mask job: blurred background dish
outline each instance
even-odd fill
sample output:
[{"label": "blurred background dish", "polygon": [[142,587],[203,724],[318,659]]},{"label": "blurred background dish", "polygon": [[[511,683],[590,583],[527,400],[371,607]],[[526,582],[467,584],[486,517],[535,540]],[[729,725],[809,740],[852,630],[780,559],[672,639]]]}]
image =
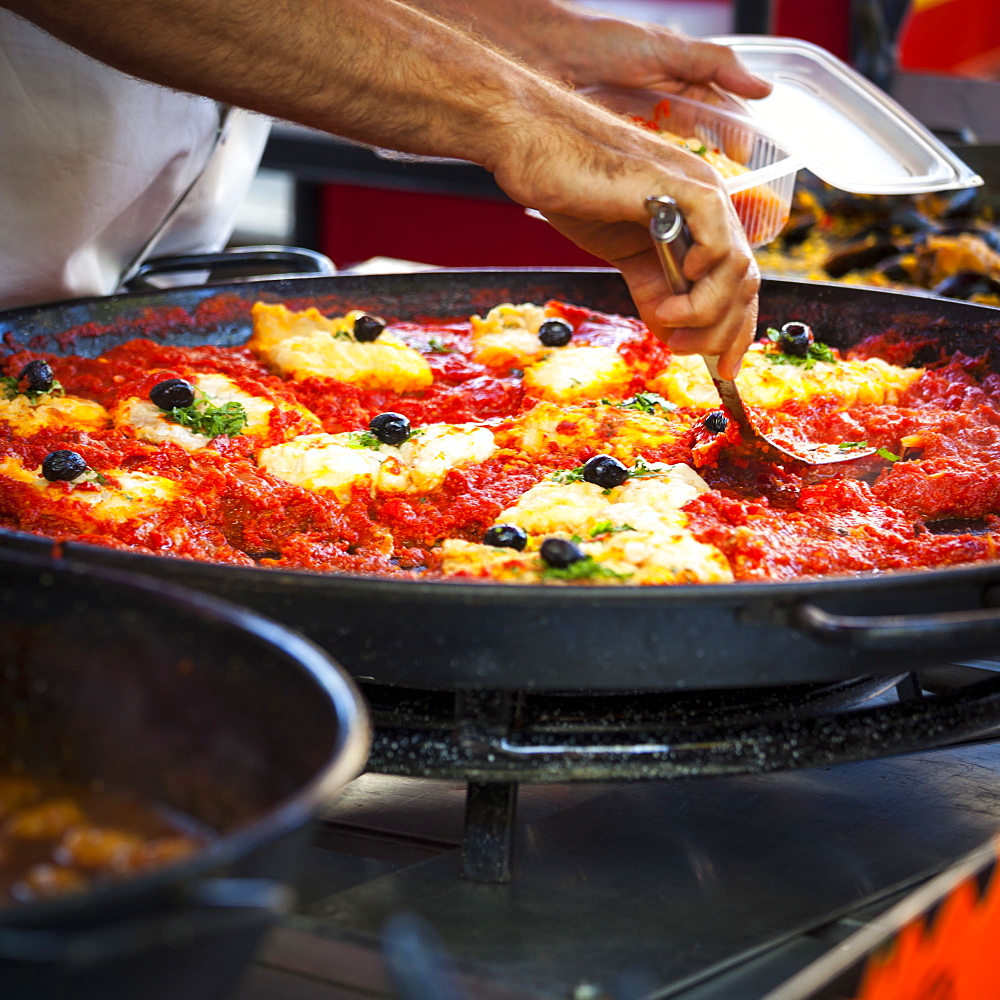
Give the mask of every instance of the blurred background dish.
[{"label": "blurred background dish", "polygon": [[[362,768],[368,749],[367,711],[351,682],[329,658],[299,636],[255,614],[179,588],[110,571],[69,569],[55,559],[11,553],[0,558],[0,768],[12,788],[37,782],[37,799],[12,810],[5,827],[15,841],[63,823],[60,859],[81,861],[81,840],[111,837],[105,812],[85,813],[103,798],[166,811],[198,841],[165,864],[89,885],[83,867],[64,893],[0,907],[0,994],[7,998],[213,998],[226,995],[249,961],[266,929],[293,901],[286,884],[308,839],[310,817]],[[67,798],[65,781],[79,791],[74,802]]]}]

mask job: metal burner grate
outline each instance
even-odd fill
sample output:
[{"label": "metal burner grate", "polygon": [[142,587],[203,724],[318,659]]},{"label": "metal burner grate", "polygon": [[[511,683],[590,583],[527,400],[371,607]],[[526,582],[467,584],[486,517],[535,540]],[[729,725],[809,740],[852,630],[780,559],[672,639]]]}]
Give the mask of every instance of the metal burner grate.
[{"label": "metal burner grate", "polygon": [[463,842],[463,875],[479,881],[505,881],[510,878],[512,829],[519,783],[657,779],[756,773],[812,767],[928,749],[988,734],[1000,724],[1000,679],[994,674],[996,664],[981,662],[971,667],[948,667],[886,678],[862,678],[831,685],[805,685],[710,692],[556,693],[469,690],[429,691],[372,685],[365,688],[377,730],[368,769],[388,774],[468,781],[466,820]]}]

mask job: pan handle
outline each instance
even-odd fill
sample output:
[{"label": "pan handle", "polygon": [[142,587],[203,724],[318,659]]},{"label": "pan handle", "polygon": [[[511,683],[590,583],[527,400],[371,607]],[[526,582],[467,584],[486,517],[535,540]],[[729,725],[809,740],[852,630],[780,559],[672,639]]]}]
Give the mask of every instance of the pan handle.
[{"label": "pan handle", "polygon": [[823,642],[870,651],[903,651],[916,649],[938,649],[954,651],[955,647],[1000,647],[1000,609],[981,609],[918,615],[859,616],[833,614],[806,602],[795,606],[791,613],[791,623],[801,631]]},{"label": "pan handle", "polygon": [[217,253],[195,254],[159,257],[146,260],[123,286],[129,291],[163,290],[150,279],[157,275],[204,271],[229,273],[231,277],[220,276],[220,280],[232,281],[268,279],[308,276],[329,276],[336,273],[336,267],[330,259],[315,251],[303,248],[279,246],[254,246],[232,248]]},{"label": "pan handle", "polygon": [[138,915],[130,915],[100,923],[100,903],[95,901],[95,912],[87,926],[49,928],[45,927],[0,927],[0,963],[10,962],[35,966],[58,965],[76,968],[88,967],[125,957],[182,945],[190,941],[200,941],[234,935],[249,935],[254,941],[272,924],[291,909],[294,895],[287,885],[269,880],[244,878],[205,878],[185,888],[180,898]]}]

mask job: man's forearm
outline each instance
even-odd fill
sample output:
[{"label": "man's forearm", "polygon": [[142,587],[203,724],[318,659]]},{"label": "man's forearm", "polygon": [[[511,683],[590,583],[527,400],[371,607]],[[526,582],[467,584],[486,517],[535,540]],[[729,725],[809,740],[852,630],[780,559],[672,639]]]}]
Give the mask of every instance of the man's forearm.
[{"label": "man's forearm", "polygon": [[457,26],[463,30],[488,39],[493,43],[512,53],[532,67],[575,83],[573,70],[556,55],[557,47],[554,43],[570,26],[581,20],[593,19],[593,15],[577,5],[561,0],[406,0],[410,5]]},{"label": "man's forearm", "polygon": [[396,0],[117,0],[112,6],[105,0],[8,0],[4,5],[75,47],[119,69],[145,79],[356,139],[410,152],[470,158],[489,167],[498,157],[501,127],[520,116],[553,84],[472,41],[456,30]]},{"label": "man's forearm", "polygon": [[[551,77],[535,72],[463,32],[397,0],[114,0],[0,0],[6,6],[90,55],[135,76],[366,142],[409,152],[466,158],[491,170],[501,188],[517,202],[538,209],[572,240],[622,269],[644,320],[664,338],[675,328],[683,349],[721,355],[720,372],[730,378],[752,334],[758,279],[753,259],[718,174],[702,159],[572,93]],[[634,67],[632,85],[643,85],[676,72],[683,79],[722,82],[743,77],[729,50],[645,31],[629,22],[612,20],[595,73]],[[672,297],[650,241],[643,199],[652,194],[672,194],[686,215],[695,242],[685,261],[685,274],[694,284],[689,295]]]}]

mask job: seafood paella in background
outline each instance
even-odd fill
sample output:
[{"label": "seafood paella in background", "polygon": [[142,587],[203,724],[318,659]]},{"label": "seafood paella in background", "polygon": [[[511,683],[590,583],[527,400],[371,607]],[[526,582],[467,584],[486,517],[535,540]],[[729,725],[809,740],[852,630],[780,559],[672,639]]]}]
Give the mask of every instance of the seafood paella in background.
[{"label": "seafood paella in background", "polygon": [[[0,515],[3,527],[179,558],[330,573],[564,584],[661,584],[767,580],[979,562],[995,559],[1000,497],[1000,380],[979,357],[944,356],[932,341],[875,332],[842,356],[792,317],[753,346],[737,382],[762,428],[784,439],[828,442],[842,449],[846,461],[830,479],[815,481],[746,456],[699,360],[674,356],[636,320],[553,300],[547,303],[502,303],[474,317],[392,322],[355,310],[333,315],[257,303],[251,340],[243,347],[180,347],[133,339],[92,358],[19,351],[6,358],[0,405]],[[847,462],[862,447],[879,449],[872,461]]]},{"label": "seafood paella in background", "polygon": [[988,192],[978,189],[911,196],[866,196],[837,191],[803,171],[788,222],[776,242],[757,251],[757,258],[765,275],[794,276],[904,289],[921,288],[946,297],[1000,306],[1000,228],[996,226],[995,207]]}]

